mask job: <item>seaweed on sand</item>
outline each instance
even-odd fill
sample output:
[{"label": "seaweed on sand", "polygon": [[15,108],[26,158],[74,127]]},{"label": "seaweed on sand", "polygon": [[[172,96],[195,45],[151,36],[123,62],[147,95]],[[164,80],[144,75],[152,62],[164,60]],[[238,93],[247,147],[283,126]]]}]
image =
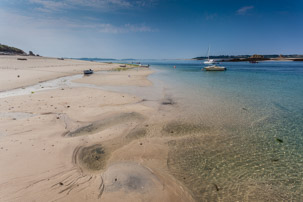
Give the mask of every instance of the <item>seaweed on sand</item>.
[{"label": "seaweed on sand", "polygon": [[138,139],[143,137],[146,136],[147,132],[148,131],[144,128],[137,128],[133,129],[129,134],[127,134],[126,138],[129,139]]},{"label": "seaweed on sand", "polygon": [[82,165],[86,168],[92,170],[100,170],[104,168],[106,164],[106,159],[107,157],[106,152],[104,148],[101,144],[97,144],[88,147],[84,147],[80,149],[78,154],[77,159],[81,165]]},{"label": "seaweed on sand", "polygon": [[126,124],[124,123],[135,121],[139,121],[144,120],[144,116],[142,114],[135,112],[129,112],[131,113],[127,113],[115,114],[111,116],[105,118],[105,119],[91,123],[85,126],[79,128],[74,131],[68,133],[68,136],[73,137],[84,135],[91,135],[106,129],[113,126],[121,124]]},{"label": "seaweed on sand", "polygon": [[163,134],[172,136],[181,135],[186,135],[190,134],[197,133],[205,132],[210,130],[210,127],[198,124],[185,123],[179,122],[170,122],[163,127],[162,132]]},{"label": "seaweed on sand", "polygon": [[283,140],[279,138],[276,138],[276,141],[280,143],[283,143]]}]

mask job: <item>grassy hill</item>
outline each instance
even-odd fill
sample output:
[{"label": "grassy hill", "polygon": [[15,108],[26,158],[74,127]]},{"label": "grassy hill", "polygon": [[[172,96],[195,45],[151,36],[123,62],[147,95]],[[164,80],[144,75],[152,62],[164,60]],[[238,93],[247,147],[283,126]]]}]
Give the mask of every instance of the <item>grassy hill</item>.
[{"label": "grassy hill", "polygon": [[0,55],[26,55],[26,54],[23,50],[13,47],[8,46],[6,45],[0,44]]}]

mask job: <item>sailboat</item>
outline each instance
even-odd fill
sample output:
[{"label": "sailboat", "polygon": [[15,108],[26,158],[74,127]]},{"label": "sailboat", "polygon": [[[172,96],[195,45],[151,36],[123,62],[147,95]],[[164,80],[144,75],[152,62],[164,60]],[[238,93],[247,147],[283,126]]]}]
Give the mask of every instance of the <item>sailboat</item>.
[{"label": "sailboat", "polygon": [[205,62],[204,60],[204,64],[217,64],[217,63],[214,59],[210,59],[209,57],[210,51],[210,47],[209,45],[208,52],[208,58]]},{"label": "sailboat", "polygon": [[204,67],[203,70],[208,71],[225,71],[226,69],[225,67],[221,66],[214,65],[219,63],[212,59],[209,59],[210,47],[209,45],[208,52],[208,60],[203,62],[205,63],[203,64],[208,64],[209,66]]}]

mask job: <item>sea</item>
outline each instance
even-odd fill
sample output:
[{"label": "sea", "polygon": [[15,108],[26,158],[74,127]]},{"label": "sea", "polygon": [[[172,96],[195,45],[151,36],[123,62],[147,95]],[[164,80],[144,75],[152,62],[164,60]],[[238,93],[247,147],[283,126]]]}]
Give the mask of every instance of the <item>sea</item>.
[{"label": "sea", "polygon": [[188,189],[197,201],[303,201],[303,62],[266,61],[253,64],[246,62],[225,62],[218,64],[227,68],[225,72],[209,72],[201,70],[205,65],[196,60],[125,60],[105,61],[100,62],[136,63],[149,64],[154,73],[148,77],[156,86],[161,82],[161,88],[176,107],[175,122],[169,126],[175,129],[176,138],[167,143],[170,149],[168,161],[169,172]]}]

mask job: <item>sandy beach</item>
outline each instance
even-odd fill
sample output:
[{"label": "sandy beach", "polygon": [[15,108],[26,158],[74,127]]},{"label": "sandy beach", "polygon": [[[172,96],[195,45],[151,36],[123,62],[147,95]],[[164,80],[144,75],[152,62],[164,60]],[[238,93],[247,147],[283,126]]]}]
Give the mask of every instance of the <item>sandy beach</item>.
[{"label": "sandy beach", "polygon": [[244,2],[234,1],[217,1],[100,0],[1,0],[0,5],[0,195],[0,202],[202,202],[218,202],[303,201],[303,48],[302,44],[303,38],[303,0],[296,0],[289,2],[269,0]]},{"label": "sandy beach", "polygon": [[159,116],[163,115],[159,110],[169,110],[169,104],[163,105],[163,100],[157,100],[152,105],[140,97],[130,94],[114,92],[97,88],[104,86],[113,86],[146,87],[154,85],[146,77],[153,72],[145,68],[136,68],[123,71],[107,71],[119,67],[119,65],[76,60],[38,57],[24,57],[28,60],[17,60],[18,56],[0,56],[0,90],[2,94],[13,89],[20,89],[46,81],[66,76],[81,74],[84,69],[90,68],[102,72],[85,77],[81,76],[74,81],[77,85],[43,90],[26,94],[0,98],[0,201],[170,201],[194,201],[189,191],[168,172],[167,162],[169,137],[161,135],[162,126],[158,124]]}]

